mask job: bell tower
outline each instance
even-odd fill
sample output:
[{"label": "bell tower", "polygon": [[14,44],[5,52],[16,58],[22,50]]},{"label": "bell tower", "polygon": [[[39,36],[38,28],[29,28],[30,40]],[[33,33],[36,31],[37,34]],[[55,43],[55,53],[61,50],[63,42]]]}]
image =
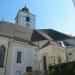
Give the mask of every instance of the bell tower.
[{"label": "bell tower", "polygon": [[16,24],[22,26],[23,27],[27,27],[33,29],[35,29],[35,15],[31,14],[28,8],[26,6],[20,10],[19,11],[16,17]]}]

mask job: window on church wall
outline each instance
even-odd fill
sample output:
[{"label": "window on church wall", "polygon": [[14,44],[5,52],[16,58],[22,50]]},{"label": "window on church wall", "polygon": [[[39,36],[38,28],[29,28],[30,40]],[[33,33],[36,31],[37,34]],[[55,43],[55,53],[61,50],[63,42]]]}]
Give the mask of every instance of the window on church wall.
[{"label": "window on church wall", "polygon": [[26,27],[30,27],[30,24],[26,23]]},{"label": "window on church wall", "polygon": [[16,71],[16,75],[21,75],[21,71]]},{"label": "window on church wall", "polygon": [[47,63],[46,56],[43,56],[43,68],[46,72],[47,68]]},{"label": "window on church wall", "polygon": [[69,53],[68,55],[68,59],[71,60],[72,60],[72,53]]},{"label": "window on church wall", "polygon": [[29,22],[30,22],[30,18],[28,17],[26,17],[26,21]]},{"label": "window on church wall", "polygon": [[0,67],[4,67],[4,62],[5,54],[5,50],[6,50],[4,45],[3,45],[1,46],[0,47]]},{"label": "window on church wall", "polygon": [[19,51],[17,53],[17,58],[16,63],[21,63],[21,59],[22,53],[23,52]]}]

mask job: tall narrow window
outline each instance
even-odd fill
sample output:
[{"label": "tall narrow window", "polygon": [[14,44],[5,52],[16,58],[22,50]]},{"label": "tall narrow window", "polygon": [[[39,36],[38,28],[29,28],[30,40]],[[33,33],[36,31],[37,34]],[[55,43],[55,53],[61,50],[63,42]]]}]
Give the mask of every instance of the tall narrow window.
[{"label": "tall narrow window", "polygon": [[22,52],[18,51],[17,54],[17,58],[16,63],[21,63],[21,58]]},{"label": "tall narrow window", "polygon": [[43,66],[45,72],[47,69],[47,65],[46,56],[43,56]]},{"label": "tall narrow window", "polygon": [[4,63],[5,53],[5,46],[3,45],[1,46],[0,47],[0,67],[4,67]]},{"label": "tall narrow window", "polygon": [[30,22],[30,18],[28,17],[26,17],[26,21],[29,22]]}]

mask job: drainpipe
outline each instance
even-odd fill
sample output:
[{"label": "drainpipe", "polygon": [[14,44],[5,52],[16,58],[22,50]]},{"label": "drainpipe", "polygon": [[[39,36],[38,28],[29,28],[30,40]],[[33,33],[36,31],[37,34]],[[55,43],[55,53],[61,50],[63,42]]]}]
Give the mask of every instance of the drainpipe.
[{"label": "drainpipe", "polygon": [[[40,61],[38,61],[39,67],[39,73],[40,71]],[[39,39],[38,41],[38,52],[39,50]]]},{"label": "drainpipe", "polygon": [[4,75],[6,75],[7,66],[8,56],[9,49],[10,43],[10,39],[9,37],[8,46],[8,47],[6,55],[5,67]]}]

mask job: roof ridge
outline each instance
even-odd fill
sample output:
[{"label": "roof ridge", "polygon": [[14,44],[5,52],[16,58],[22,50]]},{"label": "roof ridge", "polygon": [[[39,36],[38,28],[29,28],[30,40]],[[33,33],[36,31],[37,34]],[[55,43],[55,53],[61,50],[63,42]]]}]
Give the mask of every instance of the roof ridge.
[{"label": "roof ridge", "polygon": [[71,37],[74,37],[70,35],[63,32],[52,29],[49,29],[55,31],[64,35]]}]

